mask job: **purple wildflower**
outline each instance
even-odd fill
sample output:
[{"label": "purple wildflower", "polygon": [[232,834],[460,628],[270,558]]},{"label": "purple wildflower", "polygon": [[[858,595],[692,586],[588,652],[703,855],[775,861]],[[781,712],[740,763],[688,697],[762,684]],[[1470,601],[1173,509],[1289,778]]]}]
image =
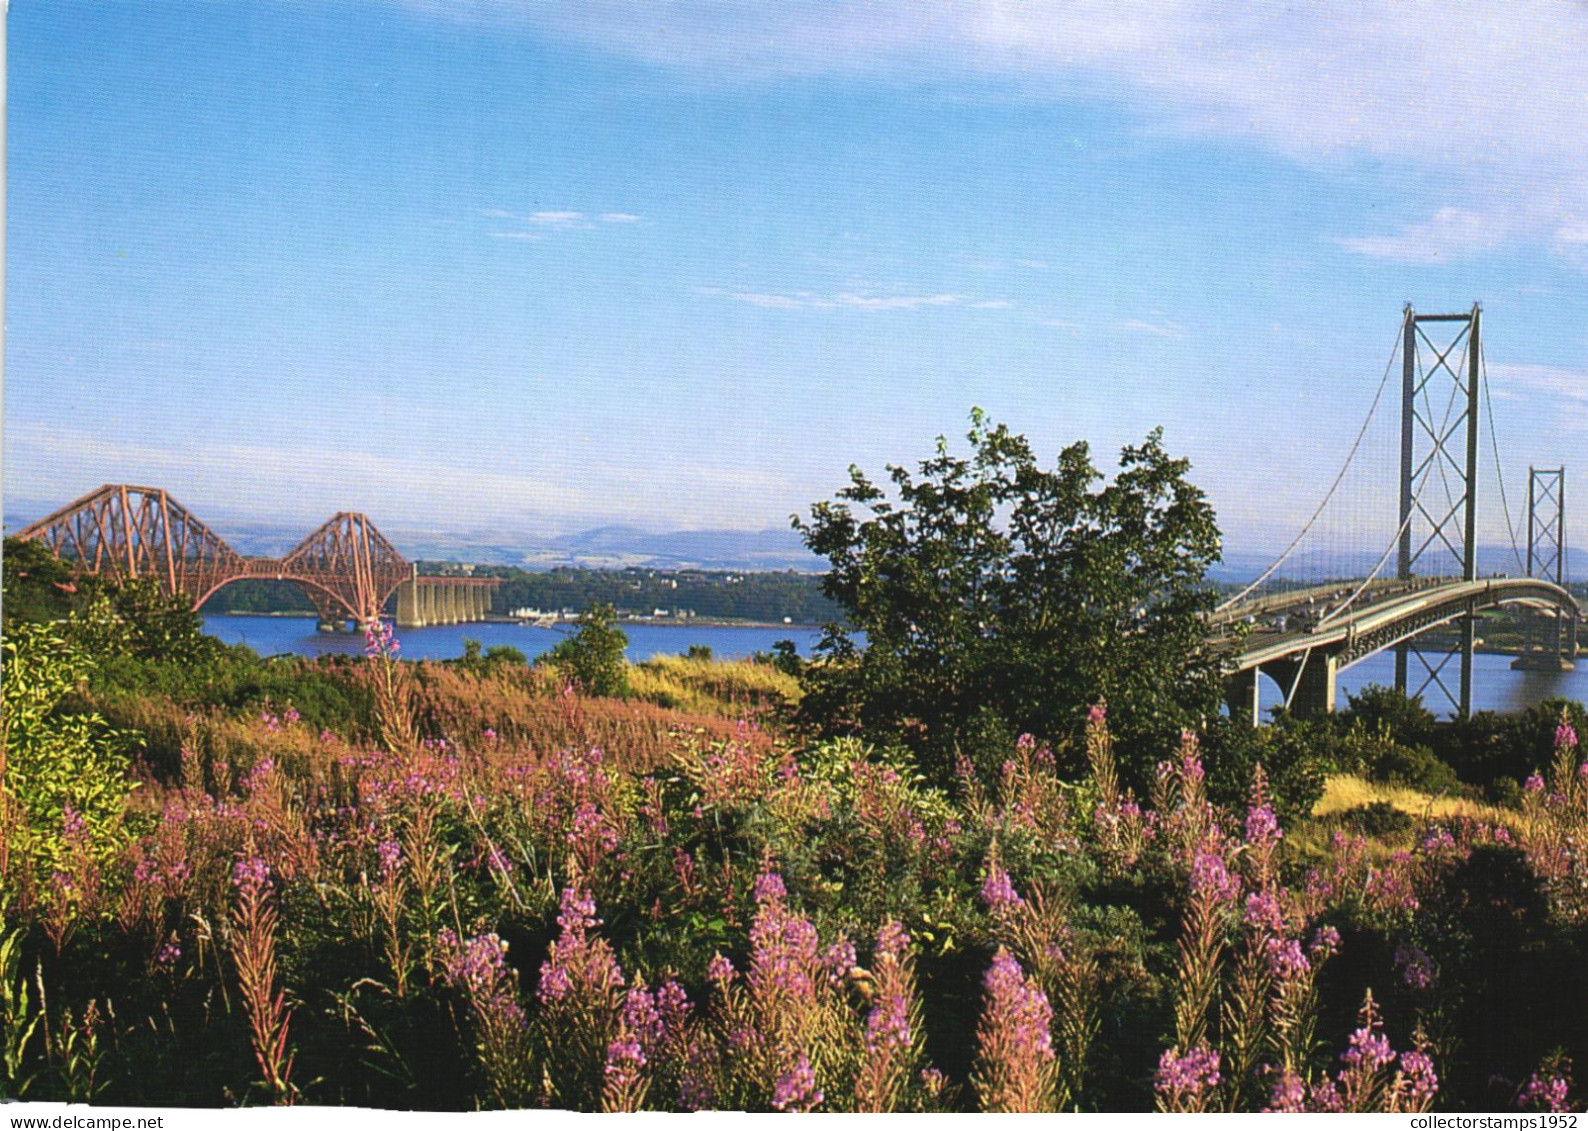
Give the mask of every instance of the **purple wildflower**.
[{"label": "purple wildflower", "polygon": [[1167,1050],[1161,1055],[1154,1082],[1156,1091],[1164,1098],[1171,1110],[1185,1110],[1188,1101],[1194,1101],[1222,1082],[1219,1052],[1204,1046],[1198,1046],[1181,1056],[1176,1048]]},{"label": "purple wildflower", "polygon": [[1402,980],[1408,986],[1417,990],[1428,990],[1435,982],[1435,973],[1432,960],[1426,953],[1416,946],[1402,946],[1397,948],[1394,958],[1396,964],[1402,968]]},{"label": "purple wildflower", "polygon": [[1539,773],[1535,772],[1526,779],[1524,787],[1528,792],[1535,793],[1539,793],[1544,789],[1545,785],[1543,778]]},{"label": "purple wildflower", "polygon": [[818,1087],[814,1072],[805,1054],[801,1053],[792,1069],[780,1075],[775,1085],[772,1106],[779,1111],[809,1112],[822,1102],[824,1095]]},{"label": "purple wildflower", "polygon": [[1014,910],[1024,905],[1024,901],[1014,889],[1010,876],[994,862],[981,888],[980,895],[985,906],[995,914]]},{"label": "purple wildflower", "polygon": [[1278,981],[1287,982],[1301,978],[1311,972],[1311,965],[1302,950],[1300,943],[1293,939],[1269,938],[1266,947],[1266,957],[1271,975]]},{"label": "purple wildflower", "polygon": [[1575,748],[1578,744],[1578,735],[1573,725],[1569,721],[1564,721],[1556,727],[1555,736],[1555,749],[1564,750]]},{"label": "purple wildflower", "polygon": [[736,971],[731,960],[718,953],[707,964],[707,975],[709,980],[725,988],[736,977]]},{"label": "purple wildflower", "polygon": [[1281,839],[1283,834],[1278,821],[1270,805],[1264,804],[1249,808],[1245,824],[1245,838],[1248,843],[1254,845],[1266,845],[1275,843]]},{"label": "purple wildflower", "polygon": [[1245,902],[1244,920],[1247,925],[1257,929],[1279,933],[1285,931],[1285,916],[1283,906],[1278,894],[1271,889],[1251,893]]},{"label": "purple wildflower", "polygon": [[787,897],[787,891],[781,876],[775,872],[768,871],[758,876],[753,887],[753,896],[758,905]]},{"label": "purple wildflower", "polygon": [[1239,894],[1240,884],[1230,873],[1222,857],[1215,852],[1203,851],[1198,853],[1193,864],[1190,880],[1193,892],[1208,899],[1215,904],[1227,903]]},{"label": "purple wildflower", "polygon": [[1400,1061],[1404,1084],[1409,1099],[1419,1103],[1429,1100],[1438,1092],[1439,1081],[1432,1059],[1425,1053],[1420,1050],[1414,1049],[1401,1054]]},{"label": "purple wildflower", "polygon": [[1271,1113],[1301,1113],[1306,1111],[1306,1085],[1299,1075],[1290,1069],[1284,1069],[1280,1073],[1271,1092],[1268,1106],[1265,1110]]}]

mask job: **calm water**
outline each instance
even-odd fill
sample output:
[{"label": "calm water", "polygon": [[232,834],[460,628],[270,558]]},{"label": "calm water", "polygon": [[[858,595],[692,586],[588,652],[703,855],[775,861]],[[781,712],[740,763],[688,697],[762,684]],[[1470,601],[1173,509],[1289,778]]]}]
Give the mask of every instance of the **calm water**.
[{"label": "calm water", "polygon": [[[1474,657],[1473,709],[1515,713],[1554,695],[1588,702],[1588,658],[1578,660],[1577,671],[1562,673],[1523,672],[1510,670],[1511,656],[1480,654]],[[1341,672],[1338,677],[1338,707],[1346,707],[1346,694],[1357,692],[1369,684],[1392,685],[1394,678],[1394,653],[1387,651],[1376,654]],[[1260,687],[1260,699],[1263,711],[1283,703],[1283,694],[1273,681],[1264,677]],[[1436,686],[1423,693],[1424,704],[1441,716],[1452,714],[1442,692]],[[1453,658],[1440,675],[1452,692],[1459,693],[1459,658]],[[1408,661],[1412,690],[1424,673],[1414,657]]]},{"label": "calm water", "polygon": [[[745,658],[759,651],[770,651],[777,640],[792,639],[802,655],[810,655],[820,633],[805,627],[722,627],[640,624],[622,624],[629,639],[628,658],[636,663],[663,654],[682,654],[695,644],[708,646],[719,659]],[[317,632],[312,618],[245,616],[213,616],[204,618],[206,631],[227,643],[246,643],[263,655],[290,653],[310,656],[330,653],[363,654],[363,636],[355,633],[327,634]],[[1479,655],[1475,658],[1474,709],[1506,713],[1518,711],[1553,695],[1588,702],[1588,659],[1572,673],[1512,672],[1508,655]],[[497,622],[398,630],[403,657],[419,659],[450,659],[462,655],[464,639],[479,640],[484,647],[505,643],[532,658],[548,650],[573,631]],[[1393,654],[1385,651],[1344,670],[1338,678],[1339,706],[1344,707],[1346,695],[1373,683],[1388,685],[1393,682]],[[1264,711],[1283,702],[1282,692],[1272,680],[1263,679],[1260,695]],[[1449,713],[1436,689],[1423,697],[1430,708],[1441,714]],[[1460,670],[1454,659],[1444,672],[1448,685],[1455,691]]]},{"label": "calm water", "polygon": [[[820,635],[816,630],[798,626],[769,627],[719,627],[625,623],[620,626],[630,639],[626,654],[631,662],[640,662],[661,654],[685,654],[691,645],[708,645],[716,658],[728,659],[746,658],[758,651],[771,651],[776,640],[793,640],[802,655],[809,655]],[[289,653],[310,656],[325,654],[363,654],[364,639],[361,633],[319,633],[312,618],[253,616],[205,616],[205,631],[228,644],[245,643],[262,655]],[[570,635],[575,630],[532,627],[509,623],[484,623],[397,629],[403,657],[415,659],[450,659],[462,656],[465,638],[479,641],[484,648],[508,644],[533,659]]]}]

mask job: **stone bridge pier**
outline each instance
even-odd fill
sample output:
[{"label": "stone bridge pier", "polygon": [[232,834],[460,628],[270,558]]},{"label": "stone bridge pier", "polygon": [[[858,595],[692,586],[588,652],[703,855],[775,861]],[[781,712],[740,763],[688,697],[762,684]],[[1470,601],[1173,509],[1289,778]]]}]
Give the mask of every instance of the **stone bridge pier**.
[{"label": "stone bridge pier", "polygon": [[398,587],[396,623],[400,627],[419,627],[481,622],[486,620],[490,611],[492,591],[501,583],[496,579],[449,577],[423,577],[416,575]]}]

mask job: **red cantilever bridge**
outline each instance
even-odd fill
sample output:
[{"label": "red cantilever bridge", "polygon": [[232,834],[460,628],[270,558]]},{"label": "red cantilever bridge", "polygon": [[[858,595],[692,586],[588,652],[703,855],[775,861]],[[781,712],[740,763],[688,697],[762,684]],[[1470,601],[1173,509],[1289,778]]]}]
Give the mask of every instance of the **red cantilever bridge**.
[{"label": "red cantilever bridge", "polygon": [[340,511],[280,559],[242,556],[161,488],[108,484],[20,530],[17,537],[42,543],[80,574],[107,574],[123,578],[156,577],[166,592],[186,594],[196,610],[225,585],[244,579],[286,580],[297,583],[314,603],[322,625],[366,622],[397,595],[397,622],[407,627],[483,620],[489,610],[491,590],[501,583],[495,579],[421,576],[362,513]]}]

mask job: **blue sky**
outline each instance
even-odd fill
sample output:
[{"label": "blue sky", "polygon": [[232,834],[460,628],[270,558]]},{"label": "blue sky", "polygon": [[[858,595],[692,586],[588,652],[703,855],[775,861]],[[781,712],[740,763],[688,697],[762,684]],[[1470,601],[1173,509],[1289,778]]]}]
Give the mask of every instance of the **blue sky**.
[{"label": "blue sky", "polygon": [[1588,439],[1588,88],[1581,63],[1588,7],[1555,3],[1339,5],[1301,12],[1219,3],[574,3],[492,2],[20,3],[10,7],[5,480],[7,500],[60,504],[108,480],[162,484],[196,512],[241,512],[311,525],[338,509],[364,509],[382,526],[549,535],[616,521],[651,529],[776,527],[844,484],[845,469],[924,458],[937,434],[961,435],[973,404],[1029,436],[1044,456],[1086,438],[1102,463],[1157,424],[1215,502],[1234,551],[1282,544],[1328,485],[1382,374],[1404,304],[1458,311],[1481,299],[1507,484],[1514,507],[1529,465],[1570,464]]}]

